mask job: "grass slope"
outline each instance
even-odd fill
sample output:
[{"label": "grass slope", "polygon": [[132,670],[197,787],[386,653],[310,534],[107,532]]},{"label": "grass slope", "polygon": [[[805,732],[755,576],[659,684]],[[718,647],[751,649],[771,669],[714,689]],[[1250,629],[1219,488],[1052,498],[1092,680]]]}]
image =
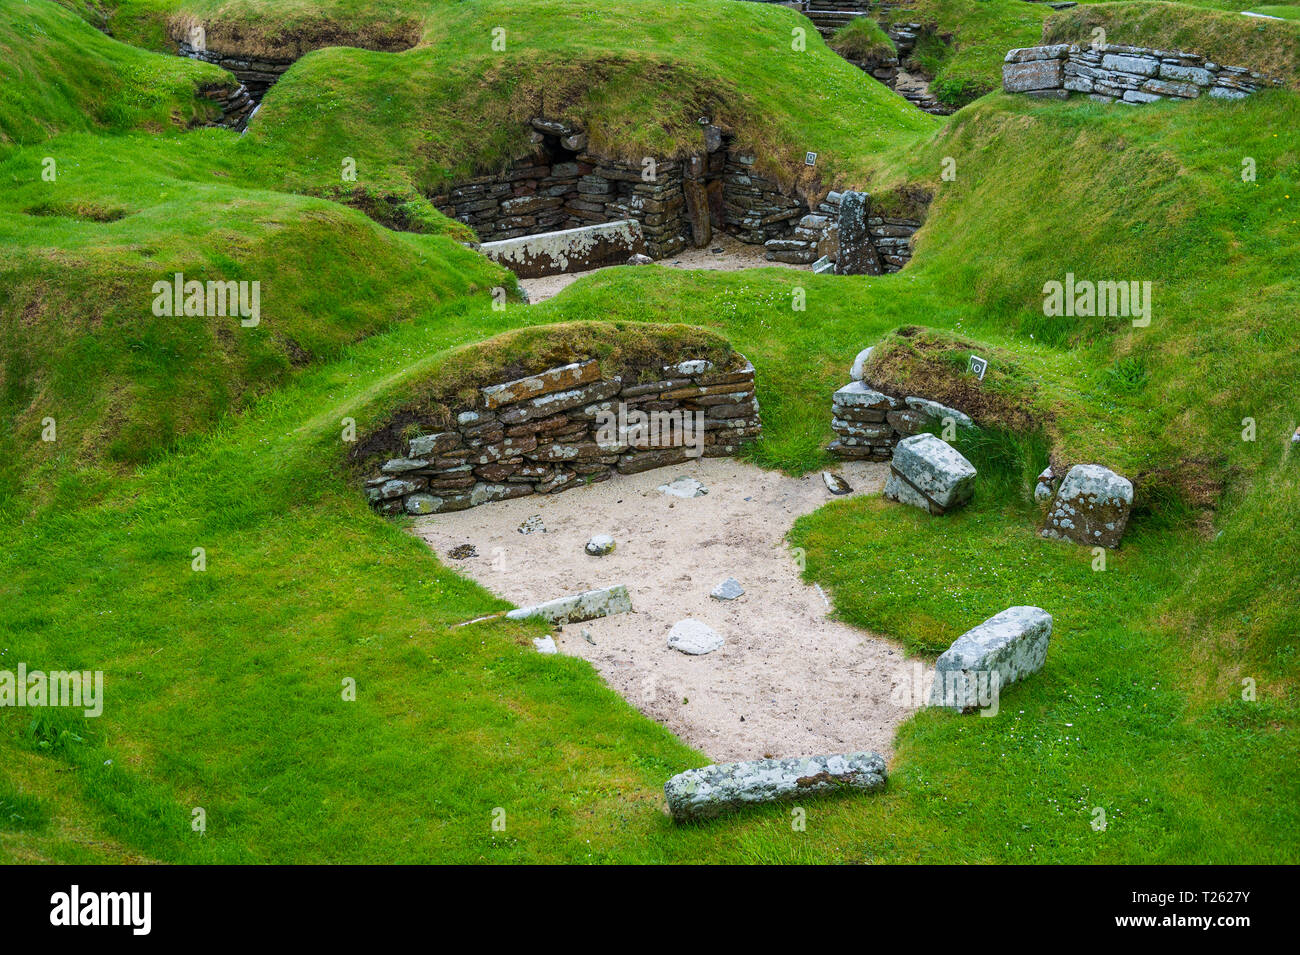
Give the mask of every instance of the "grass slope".
[{"label": "grass slope", "polygon": [[68,11],[45,0],[0,0],[0,157],[17,144],[38,142],[62,131],[141,128],[156,131],[217,115],[214,106],[196,96],[203,86],[225,86],[231,80],[228,73],[210,64],[153,55],[111,40]]}]

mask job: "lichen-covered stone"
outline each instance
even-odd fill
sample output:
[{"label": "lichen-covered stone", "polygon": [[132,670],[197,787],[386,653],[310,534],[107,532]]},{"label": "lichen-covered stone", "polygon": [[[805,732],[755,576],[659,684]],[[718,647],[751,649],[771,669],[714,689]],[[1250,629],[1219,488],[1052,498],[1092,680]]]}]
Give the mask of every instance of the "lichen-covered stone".
[{"label": "lichen-covered stone", "polygon": [[1054,621],[1050,614],[1038,607],[1015,606],[1001,612],[960,636],[937,660],[929,705],[954,708],[964,712],[985,706],[996,706],[999,689],[1042,670]]},{"label": "lichen-covered stone", "polygon": [[569,364],[508,382],[481,388],[480,393],[485,407],[490,409],[546,394],[590,383],[600,378],[599,364],[595,359]]},{"label": "lichen-covered stone", "polygon": [[763,759],[710,765],[678,774],[667,781],[664,788],[670,814],[676,822],[711,818],[728,810],[756,804],[796,800],[830,791],[851,790],[870,792],[882,790],[886,784],[886,765],[882,756],[872,752],[849,753],[779,759]]},{"label": "lichen-covered stone", "polygon": [[1133,500],[1133,485],[1129,480],[1104,467],[1097,465],[1078,465],[1070,469],[1056,493],[1048,512],[1041,536],[1072,541],[1089,546],[1118,547],[1129,519]]},{"label": "lichen-covered stone", "polygon": [[968,460],[948,444],[932,434],[918,434],[899,441],[895,448],[884,495],[888,499],[911,505],[937,515],[964,504],[974,493],[976,470]]},{"label": "lichen-covered stone", "polygon": [[613,614],[628,612],[632,609],[629,595],[624,585],[616,585],[558,598],[535,605],[516,609],[508,612],[505,617],[514,620],[540,618],[557,625],[580,622]]}]

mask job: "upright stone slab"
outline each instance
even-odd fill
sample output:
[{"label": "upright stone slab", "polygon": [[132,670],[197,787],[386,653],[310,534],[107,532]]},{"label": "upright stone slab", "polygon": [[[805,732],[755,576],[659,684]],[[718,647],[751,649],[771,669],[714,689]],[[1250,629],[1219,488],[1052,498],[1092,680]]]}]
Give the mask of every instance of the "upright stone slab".
[{"label": "upright stone slab", "polygon": [[1077,465],[1069,471],[1058,489],[1049,509],[1042,536],[1071,541],[1089,546],[1118,547],[1129,519],[1133,500],[1133,485],[1129,480],[1100,465]]},{"label": "upright stone slab", "polygon": [[962,635],[937,659],[929,705],[947,707],[966,712],[985,706],[995,706],[999,689],[1042,670],[1053,625],[1052,617],[1039,607],[1015,606],[1003,611]]},{"label": "upright stone slab", "polygon": [[781,759],[764,759],[707,766],[681,773],[668,780],[664,788],[670,813],[675,822],[712,818],[727,810],[757,804],[793,800],[823,792],[847,789],[871,792],[883,789],[886,783],[886,766],[883,757],[871,751]]},{"label": "upright stone slab", "polygon": [[879,275],[882,270],[878,254],[872,242],[868,226],[870,198],[866,193],[849,191],[842,194],[839,211],[839,246],[837,258],[837,274],[852,275],[860,274]]},{"label": "upright stone slab", "polygon": [[914,506],[939,516],[967,502],[973,494],[977,469],[963,456],[936,436],[926,433],[905,438],[896,445],[884,494],[888,499]]}]

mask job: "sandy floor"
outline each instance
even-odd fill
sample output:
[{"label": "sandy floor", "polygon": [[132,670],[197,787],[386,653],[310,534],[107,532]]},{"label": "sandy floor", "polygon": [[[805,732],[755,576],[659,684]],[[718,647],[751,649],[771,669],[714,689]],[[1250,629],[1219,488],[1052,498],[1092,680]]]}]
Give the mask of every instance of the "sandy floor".
[{"label": "sandy floor", "polygon": [[[657,261],[655,265],[685,269],[736,271],[750,268],[767,267],[800,269],[809,270],[809,266],[766,261],[764,246],[745,244],[729,235],[716,232],[709,243],[702,249],[687,249],[675,256]],[[578,279],[599,270],[585,271],[520,280],[519,284],[527,291],[531,305],[547,300]],[[713,252],[720,248],[723,252]]]},{"label": "sandy floor", "polygon": [[[895,728],[912,710],[891,703],[891,687],[904,666],[902,650],[882,638],[826,618],[828,603],[818,588],[803,585],[784,537],[795,518],[833,499],[817,472],[799,480],[729,459],[712,459],[621,478],[551,496],[533,496],[420,519],[415,530],[447,564],[520,606],[619,582],[627,585],[635,612],[566,626],[554,635],[560,653],[586,658],[628,701],[716,760],[809,755],[866,749],[890,756]],[[707,623],[726,640],[721,650],[690,657],[666,646],[671,624],[689,616]],[[847,463],[838,470],[858,493],[879,493],[888,471],[884,464]],[[702,480],[710,493],[694,499],[672,499],[655,488],[683,474]],[[603,558],[584,553],[586,541],[595,533],[612,534],[618,549]],[[735,577],[747,592],[734,602],[713,599],[709,592],[726,577]],[[518,526],[531,515],[540,515],[547,533],[520,534]],[[449,559],[448,551],[468,542],[479,555],[463,560]]]}]

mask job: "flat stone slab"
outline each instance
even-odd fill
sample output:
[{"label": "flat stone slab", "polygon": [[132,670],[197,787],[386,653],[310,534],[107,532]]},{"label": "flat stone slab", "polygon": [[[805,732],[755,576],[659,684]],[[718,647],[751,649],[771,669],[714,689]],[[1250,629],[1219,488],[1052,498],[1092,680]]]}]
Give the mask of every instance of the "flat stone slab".
[{"label": "flat stone slab", "polygon": [[557,625],[579,622],[619,613],[631,612],[632,606],[625,585],[615,585],[559,598],[539,604],[510,611],[506,614],[507,619],[517,620],[539,618]]},{"label": "flat stone slab", "polygon": [[707,494],[708,490],[702,483],[693,478],[684,476],[675,479],[671,482],[657,487],[660,492],[673,497],[688,499],[699,497]]},{"label": "flat stone slab", "polygon": [[932,434],[919,434],[900,440],[895,448],[888,479],[883,494],[888,499],[912,505],[937,516],[967,502],[974,493],[976,470],[967,459],[945,442]]},{"label": "flat stone slab", "polygon": [[599,363],[593,359],[584,362],[572,363],[508,382],[480,388],[484,408],[494,409],[507,404],[591,383],[600,378]]},{"label": "flat stone slab", "polygon": [[711,592],[710,596],[716,599],[723,600],[734,600],[744,595],[745,591],[738,581],[734,578],[729,577],[724,580],[715,587]]},{"label": "flat stone slab", "polygon": [[881,791],[886,783],[886,766],[884,758],[872,751],[779,759],[765,759],[710,765],[678,774],[667,781],[664,788],[670,814],[675,822],[712,818],[728,810],[750,805],[795,800],[826,792],[849,789],[865,792]]},{"label": "flat stone slab", "polygon": [[675,623],[669,632],[668,647],[689,655],[703,655],[714,651],[724,646],[724,640],[709,626],[695,619],[688,618]]},{"label": "flat stone slab", "polygon": [[645,242],[640,223],[635,218],[559,231],[524,236],[481,244],[480,250],[484,255],[515,273],[520,278],[533,278],[562,273],[584,271],[627,262],[630,256],[645,253]]},{"label": "flat stone slab", "polygon": [[865,365],[869,359],[873,351],[875,346],[869,346],[858,353],[851,366],[850,375],[852,381],[864,381]]},{"label": "flat stone slab", "polygon": [[832,397],[832,405],[834,409],[844,408],[858,410],[868,410],[889,411],[897,406],[897,400],[871,388],[860,380],[855,380],[837,390]]},{"label": "flat stone slab", "polygon": [[975,422],[962,411],[929,399],[917,396],[910,396],[905,399],[905,403],[908,408],[921,413],[942,422],[950,418],[958,427],[975,428]]},{"label": "flat stone slab", "polygon": [[1030,676],[1043,668],[1053,625],[1052,616],[1040,608],[1029,606],[1015,606],[1003,611],[960,636],[937,660],[929,705],[953,708],[965,712],[988,707],[996,709],[999,689]]},{"label": "flat stone slab", "polygon": [[1045,537],[1066,540],[1089,546],[1117,547],[1127,526],[1133,501],[1133,485],[1129,480],[1100,465],[1076,465],[1066,474],[1050,505],[1044,527],[1040,533]]}]

